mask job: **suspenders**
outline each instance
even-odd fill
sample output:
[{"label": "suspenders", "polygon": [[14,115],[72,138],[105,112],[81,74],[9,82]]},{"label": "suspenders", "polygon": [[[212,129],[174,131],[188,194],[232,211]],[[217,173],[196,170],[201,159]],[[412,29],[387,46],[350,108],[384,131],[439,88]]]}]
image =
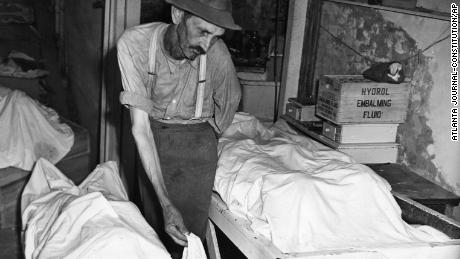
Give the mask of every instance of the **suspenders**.
[{"label": "suspenders", "polygon": [[202,112],[204,96],[204,91],[206,79],[206,55],[200,55],[199,66],[199,73],[197,89],[196,98],[195,115],[193,119],[200,119]]},{"label": "suspenders", "polygon": [[149,56],[148,67],[149,65],[148,74],[148,81],[147,86],[154,85],[156,85],[156,80],[157,76],[156,71],[156,53],[158,37],[159,32],[164,29],[167,25],[165,24],[161,24],[154,30],[149,49]]},{"label": "suspenders", "polygon": [[[196,96],[196,101],[194,117],[190,119],[194,120],[201,119],[203,106],[204,97],[204,93],[206,78],[206,54],[200,56],[199,63],[198,82]],[[155,68],[156,68],[156,52],[157,48],[158,36],[159,32],[163,30],[168,24],[161,24],[154,30],[149,49],[149,60],[148,85],[155,85],[156,83],[157,76]]]}]

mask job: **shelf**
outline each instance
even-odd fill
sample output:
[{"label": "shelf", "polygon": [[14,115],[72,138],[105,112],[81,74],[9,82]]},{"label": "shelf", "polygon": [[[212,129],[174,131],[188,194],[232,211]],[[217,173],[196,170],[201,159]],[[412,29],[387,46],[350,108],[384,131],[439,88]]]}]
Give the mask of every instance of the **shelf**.
[{"label": "shelf", "polygon": [[[421,203],[441,213],[451,216],[452,208],[460,203],[460,197],[449,191],[444,189],[436,184],[429,181],[413,172],[405,166],[394,163],[380,163],[378,164],[366,164],[374,171],[389,182],[394,192],[401,194]],[[282,115],[281,118],[294,128],[315,140],[332,148],[336,149],[338,144],[322,135],[321,134],[317,127],[312,126],[310,122],[301,122],[294,119],[287,115]],[[381,143],[381,145],[386,145],[386,143]]]},{"label": "shelf", "polygon": [[359,6],[387,11],[389,11],[406,14],[418,16],[435,19],[447,21],[450,21],[450,15],[447,13],[440,12],[421,8],[411,9],[406,9],[393,7],[389,7],[380,5],[372,5],[365,3],[361,2],[357,2],[345,0],[324,0],[326,1],[344,4]]},{"label": "shelf", "polygon": [[301,122],[287,115],[282,115],[279,117],[285,120],[285,121],[299,131],[300,131],[308,136],[321,143],[334,149],[337,149],[338,145],[336,142],[322,135],[321,134],[321,129],[319,129],[310,125],[312,123],[306,122]]}]

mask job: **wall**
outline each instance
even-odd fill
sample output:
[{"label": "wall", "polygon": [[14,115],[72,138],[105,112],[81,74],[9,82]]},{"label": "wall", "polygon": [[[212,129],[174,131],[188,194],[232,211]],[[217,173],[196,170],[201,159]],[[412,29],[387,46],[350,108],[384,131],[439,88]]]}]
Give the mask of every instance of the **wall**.
[{"label": "wall", "polygon": [[141,0],[141,12],[140,23],[142,24],[144,23],[160,21],[165,22],[171,22],[170,11],[170,5],[168,4],[163,0]]},{"label": "wall", "polygon": [[[460,167],[460,144],[450,141],[450,93],[449,89],[450,81],[450,38],[436,45],[422,53],[419,52],[435,41],[449,34],[450,23],[446,21],[362,7],[326,2],[323,9],[322,24],[329,32],[338,37],[340,41],[332,38],[325,30],[321,30],[315,75],[316,79],[320,74],[359,74],[372,63],[367,58],[379,62],[397,60],[404,60],[403,65],[407,75],[411,80],[410,86],[411,92],[407,120],[399,128],[398,135],[401,146],[399,157],[399,162],[407,165],[417,173],[451,191],[460,195],[460,175],[458,171]],[[346,47],[341,41],[360,52],[362,56],[358,55]]]},{"label": "wall", "polygon": [[93,8],[93,1],[64,0],[64,43],[65,55],[66,73],[69,78],[69,84],[76,104],[73,108],[77,110],[78,118],[70,118],[75,120],[89,131],[91,146],[91,163],[90,168],[94,168],[97,162],[99,125],[101,70],[102,32],[103,8]]},{"label": "wall", "polygon": [[267,122],[273,122],[274,112],[274,97],[275,89],[274,82],[260,81],[248,81],[240,80],[242,93],[240,105],[238,111],[246,112],[251,114],[257,117],[260,121]]}]

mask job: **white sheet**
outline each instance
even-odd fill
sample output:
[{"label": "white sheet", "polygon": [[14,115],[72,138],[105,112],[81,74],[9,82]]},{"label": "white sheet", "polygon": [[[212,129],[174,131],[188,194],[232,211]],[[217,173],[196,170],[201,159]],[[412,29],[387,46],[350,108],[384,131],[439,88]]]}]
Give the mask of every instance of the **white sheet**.
[{"label": "white sheet", "polygon": [[45,158],[54,164],[64,157],[68,153],[72,146],[74,141],[74,134],[69,126],[59,122],[59,117],[55,111],[42,105],[31,98],[21,91],[5,91],[3,87],[1,92],[0,99],[0,168],[4,168],[12,166],[28,171],[32,170],[33,166],[37,159],[41,157]]},{"label": "white sheet", "polygon": [[284,253],[345,248],[360,248],[407,242],[448,240],[447,236],[429,227],[416,228],[409,225],[401,219],[401,211],[390,192],[390,185],[366,166],[356,163],[347,155],[330,149],[307,138],[296,134],[281,122],[270,129],[266,128],[253,117],[237,113],[233,123],[219,141],[219,160],[214,189],[219,193],[232,212],[248,219],[253,230],[269,239]]},{"label": "white sheet", "polygon": [[186,235],[187,239],[187,242],[188,246],[184,248],[182,256],[182,259],[207,259],[207,257],[202,243],[200,238],[191,232],[190,234]]},{"label": "white sheet", "polygon": [[25,258],[137,258],[142,259],[146,258],[165,259],[170,257],[157,235],[141,215],[136,206],[129,202],[128,198],[119,176],[115,162],[107,162],[100,165],[77,187],[56,168],[50,163],[43,159],[39,159],[23,192],[21,205],[22,209],[23,235],[25,246]]}]

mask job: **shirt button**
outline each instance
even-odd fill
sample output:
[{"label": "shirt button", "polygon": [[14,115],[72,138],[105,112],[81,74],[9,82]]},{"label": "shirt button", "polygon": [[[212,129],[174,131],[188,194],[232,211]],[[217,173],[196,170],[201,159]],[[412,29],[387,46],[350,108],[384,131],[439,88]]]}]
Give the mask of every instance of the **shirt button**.
[{"label": "shirt button", "polygon": [[177,104],[175,103],[177,102],[176,99],[173,99],[172,102],[173,104]]}]

